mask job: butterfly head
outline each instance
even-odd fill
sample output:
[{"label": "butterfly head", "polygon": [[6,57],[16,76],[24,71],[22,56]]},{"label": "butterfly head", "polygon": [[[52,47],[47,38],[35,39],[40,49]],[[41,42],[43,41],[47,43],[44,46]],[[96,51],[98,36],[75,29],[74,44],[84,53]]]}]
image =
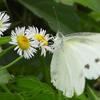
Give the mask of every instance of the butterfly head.
[{"label": "butterfly head", "polygon": [[54,51],[60,48],[61,48],[62,45],[61,45],[63,42],[63,37],[64,37],[62,33],[61,32],[57,32],[57,35],[55,37],[53,46],[54,50]]}]

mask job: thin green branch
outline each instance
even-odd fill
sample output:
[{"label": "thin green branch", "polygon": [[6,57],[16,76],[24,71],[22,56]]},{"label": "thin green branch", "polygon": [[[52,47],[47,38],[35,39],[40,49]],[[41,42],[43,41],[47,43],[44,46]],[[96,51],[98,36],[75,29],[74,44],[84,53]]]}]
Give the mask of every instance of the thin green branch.
[{"label": "thin green branch", "polygon": [[7,69],[8,68],[23,58],[21,55],[20,57],[19,57],[7,65],[4,66],[0,68],[0,70]]},{"label": "thin green branch", "polygon": [[11,50],[12,48],[13,50],[14,46],[10,46],[10,47],[4,50],[0,53],[0,57],[1,57]]}]

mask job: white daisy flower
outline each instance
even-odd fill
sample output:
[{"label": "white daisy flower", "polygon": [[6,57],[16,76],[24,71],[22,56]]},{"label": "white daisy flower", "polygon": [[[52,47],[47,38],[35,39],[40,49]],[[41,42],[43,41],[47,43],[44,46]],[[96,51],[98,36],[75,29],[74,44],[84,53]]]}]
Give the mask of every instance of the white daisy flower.
[{"label": "white daisy flower", "polygon": [[36,49],[34,48],[38,47],[38,45],[36,41],[31,40],[30,36],[26,33],[25,32],[25,27],[19,28],[20,27],[16,28],[15,27],[15,31],[12,31],[11,34],[11,40],[13,40],[9,43],[17,46],[15,48],[14,50],[19,50],[17,52],[20,56],[24,56],[24,58],[28,59],[32,57],[32,55],[33,57],[35,52],[36,54]]},{"label": "white daisy flower", "polygon": [[53,50],[52,49],[52,45],[49,45],[49,40],[52,40],[53,42],[53,37],[48,34],[46,34],[46,30],[40,29],[40,30],[39,32],[38,28],[33,26],[34,27],[29,27],[26,31],[29,35],[30,33],[30,37],[33,37],[33,39],[39,42],[39,46],[41,49],[41,55],[47,56],[46,55],[46,51],[48,51],[52,52]]},{"label": "white daisy flower", "polygon": [[0,35],[3,35],[3,32],[7,30],[11,24],[10,22],[9,24],[9,19],[10,17],[4,12],[0,12]]}]

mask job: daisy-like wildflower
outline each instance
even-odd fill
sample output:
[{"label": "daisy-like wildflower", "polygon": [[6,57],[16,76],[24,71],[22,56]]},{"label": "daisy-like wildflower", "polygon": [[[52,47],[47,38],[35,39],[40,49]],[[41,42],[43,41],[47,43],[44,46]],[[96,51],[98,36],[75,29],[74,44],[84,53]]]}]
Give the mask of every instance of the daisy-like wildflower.
[{"label": "daisy-like wildflower", "polygon": [[48,51],[52,52],[53,50],[52,49],[52,45],[49,45],[49,42],[50,40],[53,41],[53,37],[48,34],[46,34],[46,30],[40,29],[40,30],[39,32],[38,28],[33,26],[34,27],[29,27],[26,31],[27,33],[31,35],[31,36],[34,40],[39,42],[39,46],[41,49],[41,55],[47,56],[46,55],[46,51]]},{"label": "daisy-like wildflower", "polygon": [[35,52],[36,54],[36,49],[34,48],[38,47],[38,45],[36,41],[31,40],[30,35],[26,33],[25,32],[25,27],[19,28],[20,27],[16,28],[15,27],[15,31],[12,31],[11,34],[11,40],[10,44],[16,45],[15,49],[13,50],[17,50],[17,52],[20,56],[24,56],[24,58],[28,59],[32,57],[32,55],[33,57]]},{"label": "daisy-like wildflower", "polygon": [[0,12],[0,36],[4,34],[2,33],[7,30],[9,27],[11,23],[9,23],[9,19],[10,17],[4,12]]}]

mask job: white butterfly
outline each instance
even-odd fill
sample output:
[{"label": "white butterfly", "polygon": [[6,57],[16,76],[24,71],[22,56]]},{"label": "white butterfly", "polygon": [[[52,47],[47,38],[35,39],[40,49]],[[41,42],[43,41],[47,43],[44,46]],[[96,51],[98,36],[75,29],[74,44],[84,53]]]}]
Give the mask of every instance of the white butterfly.
[{"label": "white butterfly", "polygon": [[97,79],[100,75],[100,35],[99,33],[95,33],[83,32],[85,33],[80,33],[73,35],[74,34],[64,37],[65,36],[61,37],[58,36],[54,44],[56,44],[57,47],[55,51],[54,52],[53,57],[51,63],[51,81],[56,88],[64,92],[63,93],[63,94],[68,97],[72,97],[76,92],[76,95],[79,95],[83,93],[85,86],[85,78],[90,79]]}]

